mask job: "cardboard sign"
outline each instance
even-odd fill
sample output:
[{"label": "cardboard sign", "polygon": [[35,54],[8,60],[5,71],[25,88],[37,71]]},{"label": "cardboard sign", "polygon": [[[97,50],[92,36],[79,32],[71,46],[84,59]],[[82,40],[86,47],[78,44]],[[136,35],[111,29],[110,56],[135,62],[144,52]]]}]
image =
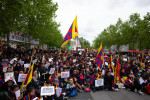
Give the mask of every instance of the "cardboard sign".
[{"label": "cardboard sign", "polygon": [[55,70],[55,68],[51,68],[49,74],[53,74]]},{"label": "cardboard sign", "polygon": [[41,93],[40,91],[41,96],[43,96],[54,95],[55,93],[55,91],[54,86],[45,86],[41,87]]},{"label": "cardboard sign", "polygon": [[24,64],[25,69],[26,68],[29,68],[30,64]]},{"label": "cardboard sign", "polygon": [[20,95],[20,90],[19,90],[15,92],[16,98],[18,100],[18,98]]},{"label": "cardboard sign", "polygon": [[8,72],[4,74],[4,77],[6,83],[6,79],[13,78],[14,78],[14,72]]},{"label": "cardboard sign", "polygon": [[104,86],[104,79],[98,79],[100,80],[95,80],[95,87]]},{"label": "cardboard sign", "polygon": [[62,92],[62,88],[58,88],[60,87],[56,88],[56,95],[59,96],[60,96]]},{"label": "cardboard sign", "polygon": [[69,72],[61,72],[61,78],[69,78],[70,74],[69,76]]},{"label": "cardboard sign", "polygon": [[18,81],[19,82],[23,82],[23,81],[26,77],[27,74],[19,74]]}]

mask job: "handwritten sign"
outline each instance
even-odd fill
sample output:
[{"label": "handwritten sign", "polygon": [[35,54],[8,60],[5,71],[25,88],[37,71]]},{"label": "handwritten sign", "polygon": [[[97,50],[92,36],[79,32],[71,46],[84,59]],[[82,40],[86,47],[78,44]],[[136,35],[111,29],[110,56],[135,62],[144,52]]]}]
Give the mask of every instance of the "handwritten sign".
[{"label": "handwritten sign", "polygon": [[30,64],[24,64],[25,69],[26,68],[29,68]]},{"label": "handwritten sign", "polygon": [[49,74],[53,74],[55,70],[55,68],[51,68]]},{"label": "handwritten sign", "polygon": [[19,82],[23,82],[23,81],[26,77],[27,74],[19,74],[18,81]]},{"label": "handwritten sign", "polygon": [[4,74],[4,77],[6,83],[6,80],[10,78],[14,78],[14,72],[8,72]]},{"label": "handwritten sign", "polygon": [[61,78],[68,78],[70,76],[69,73],[70,72],[61,72]]},{"label": "handwritten sign", "polygon": [[104,79],[98,79],[100,80],[95,80],[95,87],[104,86]]},{"label": "handwritten sign", "polygon": [[41,87],[41,94],[40,92],[41,96],[54,95],[55,93],[55,91],[54,86],[45,86]]},{"label": "handwritten sign", "polygon": [[59,96],[60,96],[62,92],[62,88],[58,88],[60,87],[56,88],[56,95]]}]

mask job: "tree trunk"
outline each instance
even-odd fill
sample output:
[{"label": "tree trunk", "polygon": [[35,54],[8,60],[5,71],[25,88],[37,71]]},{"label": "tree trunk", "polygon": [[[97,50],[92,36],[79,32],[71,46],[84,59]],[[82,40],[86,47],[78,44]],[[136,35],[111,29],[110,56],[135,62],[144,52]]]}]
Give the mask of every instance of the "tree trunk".
[{"label": "tree trunk", "polygon": [[9,39],[10,33],[8,31],[7,38],[7,43],[8,47],[9,45],[10,40]]}]

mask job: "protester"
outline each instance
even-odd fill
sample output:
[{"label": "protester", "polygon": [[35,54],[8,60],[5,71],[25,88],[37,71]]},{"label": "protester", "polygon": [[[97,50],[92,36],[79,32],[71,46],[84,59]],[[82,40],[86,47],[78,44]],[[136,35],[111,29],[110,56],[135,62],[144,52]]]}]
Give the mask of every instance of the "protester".
[{"label": "protester", "polygon": [[[101,69],[95,62],[96,56],[98,52],[93,50],[88,52],[82,51],[82,52],[66,50],[67,49],[62,49],[61,55],[58,50],[43,50],[35,47],[36,52],[32,53],[34,51],[30,49],[29,50],[23,49],[19,51],[15,49],[6,48],[4,53],[2,53],[1,58],[3,63],[1,67],[0,82],[0,96],[7,97],[7,99],[15,100],[18,99],[31,100],[37,97],[37,98],[45,100],[53,100],[51,99],[59,100],[63,100],[66,93],[68,97],[69,96],[75,96],[79,93],[85,92],[89,92],[91,88],[92,92],[103,90],[103,88],[106,90],[115,91],[118,87],[117,83],[123,84],[127,90],[132,91],[136,91],[143,95],[144,92],[149,93],[150,89],[149,90],[150,84],[150,55],[145,54],[145,58],[144,67],[141,63],[142,59],[141,57],[134,55],[134,57],[128,55],[124,58],[128,60],[123,61],[124,56],[120,55],[117,53],[106,53],[102,55],[106,55],[104,58],[104,63],[100,63],[104,66]],[[55,94],[42,96],[40,94],[42,86],[48,86],[46,87],[54,86]],[[19,74],[27,74],[27,75],[23,82],[18,82]],[[104,83],[102,86],[95,86],[95,81],[103,79]],[[21,95],[16,99],[15,92],[20,89],[23,96]],[[13,77],[6,78],[5,74],[13,72]],[[119,67],[119,71],[116,71],[117,62],[118,58],[120,63]],[[60,94],[58,96],[56,93],[56,88],[61,88]],[[69,77],[67,73],[64,79],[62,76],[62,72],[69,72]],[[54,72],[51,72],[51,68],[55,68]],[[118,80],[116,80],[116,72],[117,74]],[[25,66],[25,64],[29,64],[29,66]],[[25,84],[24,88],[22,84]],[[9,53],[5,51],[10,51]],[[13,58],[18,58],[14,60]],[[33,69],[31,68],[33,64]]]}]

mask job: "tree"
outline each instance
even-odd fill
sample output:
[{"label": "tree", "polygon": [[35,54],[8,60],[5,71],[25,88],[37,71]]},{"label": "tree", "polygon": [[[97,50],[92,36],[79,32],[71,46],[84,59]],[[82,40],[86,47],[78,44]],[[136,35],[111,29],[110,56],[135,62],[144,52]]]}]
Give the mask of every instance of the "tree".
[{"label": "tree", "polygon": [[85,39],[82,37],[80,37],[79,40],[80,44],[82,48],[85,48],[87,44],[88,49],[92,48],[90,46],[90,42]]}]

